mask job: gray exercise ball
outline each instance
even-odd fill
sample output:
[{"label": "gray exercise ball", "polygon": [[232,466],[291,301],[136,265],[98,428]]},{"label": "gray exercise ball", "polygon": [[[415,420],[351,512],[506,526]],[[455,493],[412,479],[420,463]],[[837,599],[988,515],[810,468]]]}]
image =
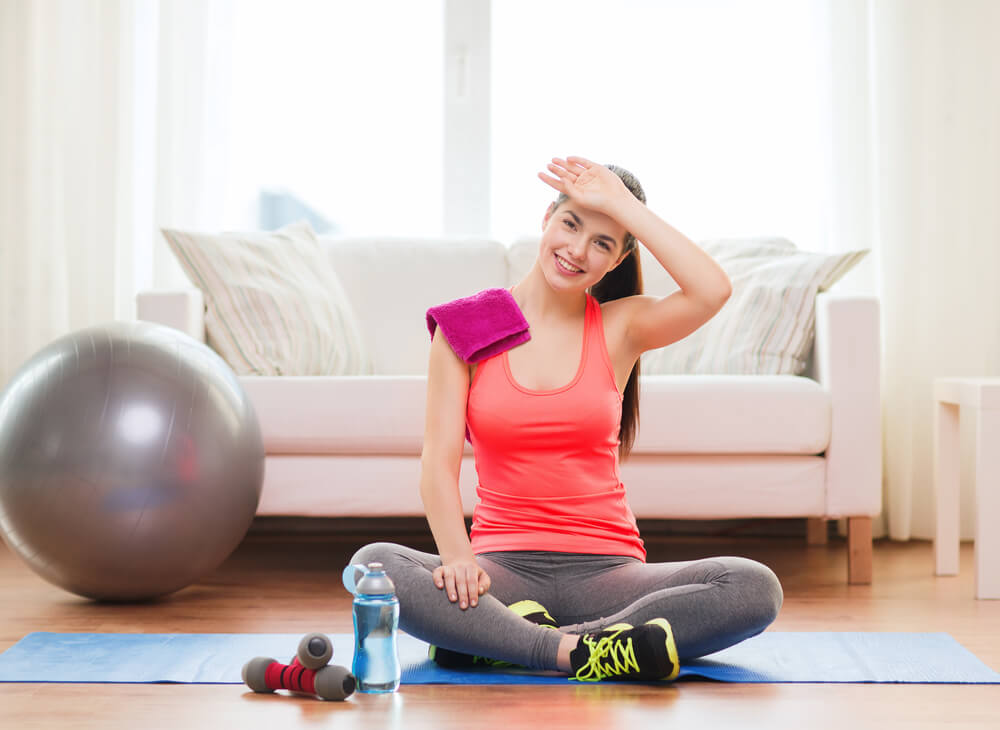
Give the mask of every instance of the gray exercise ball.
[{"label": "gray exercise ball", "polygon": [[45,579],[73,593],[99,600],[126,601],[155,598],[189,585],[222,563],[243,539],[256,512],[264,474],[264,452],[258,419],[248,398],[229,366],[206,345],[173,328],[144,322],[117,322],[68,334],[43,348],[17,371],[0,396],[0,532],[10,547]]}]

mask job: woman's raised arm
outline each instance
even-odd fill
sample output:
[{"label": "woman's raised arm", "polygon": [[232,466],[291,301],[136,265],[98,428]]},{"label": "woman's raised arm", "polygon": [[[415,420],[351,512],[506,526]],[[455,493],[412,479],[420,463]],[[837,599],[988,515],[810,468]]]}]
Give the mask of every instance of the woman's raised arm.
[{"label": "woman's raised arm", "polygon": [[605,167],[581,157],[571,156],[565,159],[555,157],[547,167],[556,177],[539,172],[540,179],[578,203],[612,217],[646,247],[680,287],[680,291],[663,298],[639,295],[625,298],[619,306],[627,308],[624,316],[628,338],[636,354],[668,345],[690,334],[714,316],[731,296],[732,284],[722,267],[698,246],[633,196],[618,176]]}]

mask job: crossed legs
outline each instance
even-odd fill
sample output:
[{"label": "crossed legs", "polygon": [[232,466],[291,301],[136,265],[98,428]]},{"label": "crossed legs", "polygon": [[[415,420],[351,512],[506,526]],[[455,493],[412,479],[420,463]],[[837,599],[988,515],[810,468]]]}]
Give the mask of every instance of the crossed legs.
[{"label": "crossed legs", "polygon": [[619,622],[638,626],[654,618],[666,618],[672,627],[679,657],[683,660],[715,652],[762,632],[776,617],[783,598],[780,584],[770,569],[757,562],[737,557],[720,557],[694,561],[648,564],[629,557],[536,552],[484,553],[476,558],[492,579],[491,592],[481,597],[476,607],[462,610],[434,585],[431,574],[440,563],[438,556],[389,543],[375,543],[359,550],[352,563],[382,562],[395,584],[400,603],[400,626],[404,631],[436,646],[540,669],[563,670],[560,653],[561,633],[539,626],[507,610],[508,605],[527,598],[539,602],[555,618],[563,635],[602,630]]}]

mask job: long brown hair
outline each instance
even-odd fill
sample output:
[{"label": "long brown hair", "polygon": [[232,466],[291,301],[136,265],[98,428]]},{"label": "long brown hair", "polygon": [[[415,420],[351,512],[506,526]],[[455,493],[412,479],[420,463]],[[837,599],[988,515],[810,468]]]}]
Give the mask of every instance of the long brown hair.
[{"label": "long brown hair", "polygon": [[[642,271],[637,241],[631,233],[626,233],[623,250],[628,253],[624,260],[590,288],[590,294],[600,303],[643,293]],[[630,454],[639,425],[639,385],[640,361],[637,359],[630,373],[623,395],[622,410],[619,433],[619,460],[624,461]],[[617,175],[636,198],[645,204],[646,198],[643,188],[636,177],[627,170],[615,165],[605,166]],[[561,193],[555,203],[554,209],[568,199],[566,195]]]}]

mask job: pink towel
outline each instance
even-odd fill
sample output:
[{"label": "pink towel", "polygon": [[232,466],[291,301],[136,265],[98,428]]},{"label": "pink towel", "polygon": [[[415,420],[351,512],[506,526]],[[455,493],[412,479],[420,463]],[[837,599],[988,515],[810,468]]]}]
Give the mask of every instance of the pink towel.
[{"label": "pink towel", "polygon": [[[491,288],[471,296],[454,300],[428,309],[425,317],[431,338],[439,324],[445,337],[458,356],[467,363],[476,363],[503,352],[530,339],[529,326],[515,300],[507,289]],[[466,425],[466,438],[471,444],[471,433]]]},{"label": "pink towel", "polygon": [[427,325],[432,338],[438,325],[454,351],[467,363],[476,363],[503,352],[530,339],[529,326],[513,297],[508,290],[500,288],[490,288],[471,296],[454,300],[428,309],[426,315]]}]

